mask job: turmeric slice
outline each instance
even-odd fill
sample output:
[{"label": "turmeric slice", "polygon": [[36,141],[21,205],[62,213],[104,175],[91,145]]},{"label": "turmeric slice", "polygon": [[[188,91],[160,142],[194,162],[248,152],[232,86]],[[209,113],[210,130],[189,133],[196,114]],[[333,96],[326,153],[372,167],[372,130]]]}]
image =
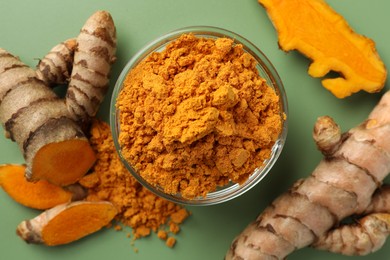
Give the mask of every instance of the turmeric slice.
[{"label": "turmeric slice", "polygon": [[323,0],[258,0],[260,4],[264,6],[277,31],[279,45],[284,51],[297,50],[309,58],[313,61],[309,68],[308,73],[313,77],[324,77],[328,72],[333,71],[337,72],[342,76],[335,78],[322,80],[322,85],[338,98],[344,98],[361,90],[371,93],[380,91],[384,86],[387,75],[387,71],[376,50],[374,41],[353,31],[343,17],[337,13]]},{"label": "turmeric slice", "polygon": [[[92,167],[96,160],[96,156],[87,139],[79,139],[65,140],[57,143],[54,136],[52,141],[41,148],[36,152],[34,157],[32,160],[32,171],[27,174],[29,180],[47,180],[52,183],[61,186],[66,186],[74,183],[80,179]],[[53,136],[50,134],[46,134],[46,141],[51,139],[47,138]],[[42,133],[41,138],[44,138],[45,133]]]},{"label": "turmeric slice", "polygon": [[76,202],[68,203],[59,205],[44,212],[31,220],[27,220],[20,223],[17,228],[17,234],[28,243],[44,244],[50,246],[55,246],[69,243],[75,241],[95,232],[96,232],[111,222],[117,213],[115,206],[112,203],[103,201],[96,202],[78,201]]},{"label": "turmeric slice", "polygon": [[26,167],[23,165],[17,165],[8,164],[0,166],[0,185],[9,196],[17,202],[27,207],[41,210],[51,208],[60,204],[66,203],[71,201],[73,196],[72,192],[69,191],[43,180],[36,182],[28,182],[24,176]]}]

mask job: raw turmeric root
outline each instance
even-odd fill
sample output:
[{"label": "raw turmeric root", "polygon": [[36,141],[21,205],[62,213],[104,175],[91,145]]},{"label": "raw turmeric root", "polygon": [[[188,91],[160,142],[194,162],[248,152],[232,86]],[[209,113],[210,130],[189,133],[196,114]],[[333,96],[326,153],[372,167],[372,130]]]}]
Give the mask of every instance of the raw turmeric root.
[{"label": "raw turmeric root", "polygon": [[17,234],[28,243],[43,244],[50,246],[54,246],[66,244],[75,241],[99,230],[110,223],[118,212],[111,202],[93,202],[79,201],[60,205],[59,205],[44,212],[33,219],[24,221],[17,226]]},{"label": "raw turmeric root", "polygon": [[25,166],[23,165],[5,164],[7,165],[0,165],[0,185],[9,196],[17,202],[27,207],[43,210],[51,208],[55,206],[75,200],[83,199],[88,193],[80,186],[77,187],[77,184],[64,188],[50,183],[45,180],[41,180],[36,182],[28,182],[24,176],[25,170]]},{"label": "raw turmeric root", "polygon": [[390,185],[384,185],[379,189],[377,190],[373,196],[372,200],[370,204],[366,209],[364,213],[365,214],[370,214],[375,212],[382,213],[389,213],[390,215]]},{"label": "raw turmeric root", "polygon": [[371,93],[380,91],[384,86],[387,75],[386,69],[375,48],[375,43],[370,39],[354,32],[349,26],[343,17],[338,14],[323,0],[258,0],[260,4],[264,6],[277,31],[279,45],[284,51],[297,50],[312,60],[308,73],[313,77],[322,77],[332,70],[339,73],[341,77],[330,79],[323,79],[322,85],[337,97],[342,98],[349,96],[354,93],[363,90]]},{"label": "raw turmeric root", "polygon": [[43,81],[49,86],[54,86],[60,84],[65,84],[69,82],[71,71],[72,71],[73,63],[74,52],[77,46],[77,40],[72,38],[65,41],[53,47],[50,51],[38,64],[36,73],[38,78]]},{"label": "raw turmeric root", "polygon": [[371,202],[362,215],[368,214],[366,216],[358,220],[357,223],[342,225],[331,230],[321,237],[313,244],[311,246],[317,249],[325,250],[346,255],[365,255],[376,251],[382,247],[390,233],[390,185],[385,185],[374,193]]},{"label": "raw turmeric root", "polygon": [[82,125],[88,125],[92,122],[90,120],[95,116],[107,90],[109,85],[109,75],[111,66],[116,59],[115,55],[116,49],[116,31],[113,20],[108,12],[100,11],[91,16],[84,25],[77,39],[78,46],[75,52],[72,72],[66,96],[66,100],[67,108]]},{"label": "raw turmeric root", "polygon": [[[384,240],[389,234],[390,195],[389,188],[380,188],[384,179],[390,171],[390,100],[390,91],[385,94],[364,123],[341,135],[338,125],[328,117],[321,117],[317,120],[313,133],[317,146],[323,153],[325,157],[307,179],[298,180],[289,191],[279,197],[252,223],[234,240],[227,254],[225,259],[283,259],[294,250],[311,245],[334,251],[343,246],[344,233],[351,232],[351,237],[344,241],[352,241],[359,233],[365,236],[360,242],[364,242],[367,237],[371,238],[371,244],[362,245],[358,244],[354,245],[348,244],[349,248],[344,251],[340,249],[340,253],[355,254],[363,254],[377,250],[383,245]],[[338,231],[330,231],[339,225],[341,221],[348,217],[362,214],[372,214],[362,219],[357,227],[347,226]]]},{"label": "raw turmeric root", "polygon": [[[85,134],[89,121],[87,117],[94,117],[108,85],[108,72],[116,49],[115,27],[110,14],[104,11],[98,11],[88,19],[76,41],[77,46],[74,59],[71,57],[76,44],[71,40],[55,48],[41,61],[37,72],[28,67],[17,58],[4,50],[0,48],[0,120],[6,132],[6,136],[17,143],[26,161],[26,179],[34,181],[43,179],[60,186],[64,186],[74,183],[82,177],[94,163],[96,158]],[[65,99],[60,99],[48,85],[62,83],[67,80],[70,71],[68,67],[71,60],[73,60],[73,68],[69,86]]]},{"label": "raw turmeric root", "polygon": [[327,233],[325,236],[321,237],[318,241],[313,244],[313,247],[320,249],[351,256],[356,255],[366,255],[376,251],[383,246],[390,232],[390,214],[382,213],[376,213],[364,217],[355,224],[348,225],[344,225]]},{"label": "raw turmeric root", "polygon": [[24,156],[27,165],[26,172],[27,179],[32,180],[44,179],[61,186],[72,184],[85,174],[95,161],[95,155],[79,125],[75,123],[64,102],[48,87],[41,81],[36,78],[35,71],[25,65],[21,61],[4,50],[0,49],[0,119],[6,131],[7,136],[17,143]]}]

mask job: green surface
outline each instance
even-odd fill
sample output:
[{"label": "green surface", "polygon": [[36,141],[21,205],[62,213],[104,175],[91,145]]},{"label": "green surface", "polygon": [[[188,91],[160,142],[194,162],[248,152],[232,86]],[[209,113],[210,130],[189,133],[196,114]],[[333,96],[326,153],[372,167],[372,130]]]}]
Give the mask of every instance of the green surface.
[{"label": "green surface", "polygon": [[[117,232],[112,229],[106,229],[70,245],[53,248],[26,244],[16,236],[15,229],[19,222],[25,219],[34,217],[38,212],[19,205],[11,199],[0,189],[0,259],[41,259],[74,259],[172,259],[222,259],[232,240],[276,196],[287,189],[294,181],[309,174],[321,158],[315,147],[311,138],[311,132],[315,119],[320,115],[332,115],[345,131],[364,120],[382,94],[361,93],[343,100],[338,100],[321,86],[319,79],[313,79],[307,75],[308,60],[295,52],[286,54],[278,49],[276,33],[263,8],[254,0],[138,0],[86,1],[0,0],[0,46],[17,55],[27,64],[35,66],[38,58],[43,57],[51,47],[59,42],[76,35],[87,18],[96,10],[103,9],[110,11],[117,25],[118,43],[118,59],[113,69],[111,87],[129,58],[146,43],[167,32],[181,27],[193,25],[206,25],[222,27],[242,35],[259,47],[270,59],[278,71],[284,83],[289,102],[289,131],[286,145],[279,160],[266,178],[254,188],[239,198],[220,205],[204,207],[189,207],[193,214],[182,227],[182,231],[177,235],[178,243],[173,250],[166,247],[155,235],[134,242],[139,251],[135,253],[126,234],[128,230]],[[328,3],[344,16],[356,31],[375,40],[378,51],[386,65],[390,63],[390,36],[388,27],[389,21],[390,2],[385,0],[370,1],[366,0],[329,0]],[[352,258],[306,248],[292,254],[289,260],[300,259],[387,259],[390,254],[390,245],[388,241],[379,252],[362,258]],[[0,163],[22,163],[23,160],[15,144],[0,135]],[[105,100],[100,112],[101,117],[108,121],[109,95]]]}]

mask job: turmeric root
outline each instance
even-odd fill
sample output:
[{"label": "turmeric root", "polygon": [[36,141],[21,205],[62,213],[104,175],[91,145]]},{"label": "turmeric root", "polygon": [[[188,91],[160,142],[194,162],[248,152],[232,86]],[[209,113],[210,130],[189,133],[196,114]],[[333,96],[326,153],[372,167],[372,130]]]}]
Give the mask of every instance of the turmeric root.
[{"label": "turmeric root", "polygon": [[[346,227],[345,230],[358,229],[355,234],[362,232],[373,238],[372,245],[366,247],[356,246],[355,253],[362,251],[362,253],[378,250],[389,233],[389,203],[388,188],[374,192],[381,186],[384,179],[390,171],[390,112],[390,92],[387,92],[371,113],[366,121],[360,125],[343,134],[339,134],[338,126],[333,122],[329,122],[330,117],[320,117],[317,121],[313,133],[319,149],[324,152],[325,157],[314,170],[309,178],[302,180],[298,180],[290,190],[276,199],[269,207],[234,240],[227,254],[225,259],[283,259],[294,250],[311,245],[316,241],[330,241],[326,249],[334,250],[340,246],[341,240],[333,238],[346,231],[337,231],[327,236],[328,232],[346,218],[353,215],[358,215],[368,212],[383,211],[384,215],[375,214],[361,221],[360,227]],[[379,229],[378,239],[374,239],[372,234],[376,234]],[[371,231],[367,231],[367,226],[371,226]],[[320,248],[320,243],[314,245]]]},{"label": "turmeric root", "polygon": [[384,185],[379,189],[377,190],[373,196],[372,200],[370,204],[366,209],[364,213],[365,214],[370,214],[375,212],[380,213],[389,213],[390,215],[390,185]]},{"label": "turmeric root", "polygon": [[369,214],[362,218],[356,223],[342,225],[331,230],[321,237],[313,244],[311,246],[318,249],[325,250],[346,255],[366,255],[379,249],[382,247],[390,233],[390,185],[385,185],[377,190],[373,196],[371,202],[363,214]]},{"label": "turmeric root", "polygon": [[45,179],[57,185],[68,185],[73,183],[86,173],[95,161],[95,155],[79,125],[74,122],[64,102],[56,96],[54,92],[41,81],[36,78],[35,71],[25,65],[18,59],[4,50],[0,49],[0,118],[8,136],[19,145],[27,164],[26,173],[27,179],[32,180]]},{"label": "turmeric root", "polygon": [[5,165],[0,165],[0,185],[9,196],[17,202],[27,207],[43,210],[74,200],[79,200],[86,196],[86,192],[80,188],[71,187],[69,190],[50,183],[44,180],[42,180],[35,182],[29,182],[24,178],[25,166],[23,165],[17,165],[7,164]]},{"label": "turmeric root", "polygon": [[20,223],[17,228],[17,234],[28,243],[44,244],[50,246],[55,246],[69,243],[75,241],[99,230],[110,223],[115,216],[117,212],[116,208],[109,202],[93,202],[79,201],[60,205],[59,205],[44,212],[38,216],[31,220],[27,220]]},{"label": "turmeric root", "polygon": [[67,39],[66,41],[55,46],[50,51],[38,64],[36,73],[38,78],[43,81],[49,86],[54,86],[58,84],[64,84],[69,82],[71,71],[72,71],[73,63],[74,52],[77,46],[76,39]]},{"label": "turmeric root", "polygon": [[371,93],[380,91],[384,86],[387,75],[386,69],[375,48],[375,43],[370,39],[354,32],[349,26],[343,17],[338,14],[323,0],[258,0],[260,4],[264,6],[277,31],[279,45],[284,51],[297,50],[312,60],[308,73],[313,77],[322,77],[332,70],[339,73],[341,77],[330,79],[323,79],[322,85],[337,97],[342,98],[346,97],[358,91],[363,90]]},{"label": "turmeric root", "polygon": [[374,214],[371,214],[361,219],[357,224],[345,225],[331,231],[314,243],[313,247],[320,249],[351,256],[356,255],[366,255],[376,251],[382,247],[390,233],[390,214],[382,213],[378,213]]},{"label": "turmeric root", "polygon": [[90,125],[90,119],[96,115],[98,108],[106,93],[109,85],[109,75],[112,63],[115,61],[116,41],[116,32],[113,20],[108,12],[100,11],[91,16],[84,25],[77,39],[77,48],[74,57],[74,63],[70,81],[66,96],[66,102],[68,109],[82,125]]},{"label": "turmeric root", "polygon": [[[0,48],[0,120],[6,132],[6,136],[17,143],[26,161],[26,178],[33,181],[44,179],[56,185],[64,186],[74,183],[84,175],[96,160],[94,152],[83,132],[88,128],[86,116],[94,116],[105,92],[108,82],[107,76],[111,63],[105,64],[101,60],[106,60],[106,56],[110,58],[110,62],[114,60],[115,44],[115,28],[110,15],[104,11],[99,11],[92,15],[87,21],[76,41],[79,51],[76,50],[73,66],[72,77],[65,100],[58,97],[51,88],[44,83],[51,84],[58,83],[66,79],[66,75],[74,46],[71,40],[56,48],[40,63],[44,68],[36,72],[24,64],[17,58],[4,50]],[[79,113],[75,113],[75,107],[88,112],[80,119]],[[61,56],[58,61],[54,61],[54,56]],[[55,64],[48,67],[44,64]],[[81,96],[75,95],[77,91]],[[110,47],[106,47],[109,41]],[[63,73],[62,77],[57,74]]]}]

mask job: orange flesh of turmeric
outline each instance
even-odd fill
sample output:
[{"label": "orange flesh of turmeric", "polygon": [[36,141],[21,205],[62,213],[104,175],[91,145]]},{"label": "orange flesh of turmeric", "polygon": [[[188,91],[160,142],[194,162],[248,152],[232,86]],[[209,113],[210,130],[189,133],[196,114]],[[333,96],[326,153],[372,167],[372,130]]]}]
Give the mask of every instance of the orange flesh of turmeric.
[{"label": "orange flesh of turmeric", "polygon": [[115,216],[117,212],[115,207],[110,203],[98,203],[79,203],[62,211],[45,225],[42,230],[42,239],[46,245],[51,246],[66,244],[79,239],[97,231],[108,224]]},{"label": "orange flesh of turmeric", "polygon": [[259,0],[259,3],[264,6],[278,33],[279,46],[285,51],[297,50],[312,60],[308,73],[314,77],[323,77],[330,71],[338,72],[341,76],[333,79],[323,79],[322,85],[338,98],[343,98],[361,90],[363,90],[371,93],[380,91],[384,86],[387,75],[386,69],[375,48],[375,43],[370,39],[354,32],[342,16],[338,14],[323,0]]},{"label": "orange flesh of turmeric", "polygon": [[60,186],[64,186],[72,184],[78,181],[81,177],[85,175],[95,162],[96,158],[94,151],[90,146],[88,140],[79,140],[73,139],[54,143],[50,143],[44,146],[39,150],[34,158],[32,170],[34,179],[45,179],[52,183]]},{"label": "orange flesh of turmeric", "polygon": [[63,203],[70,202],[72,198],[72,193],[63,189],[44,180],[42,180],[35,182],[28,182],[24,176],[25,166],[21,165],[14,165],[9,164],[0,166],[0,185],[9,196],[19,203],[25,206],[36,209],[47,209]]}]

